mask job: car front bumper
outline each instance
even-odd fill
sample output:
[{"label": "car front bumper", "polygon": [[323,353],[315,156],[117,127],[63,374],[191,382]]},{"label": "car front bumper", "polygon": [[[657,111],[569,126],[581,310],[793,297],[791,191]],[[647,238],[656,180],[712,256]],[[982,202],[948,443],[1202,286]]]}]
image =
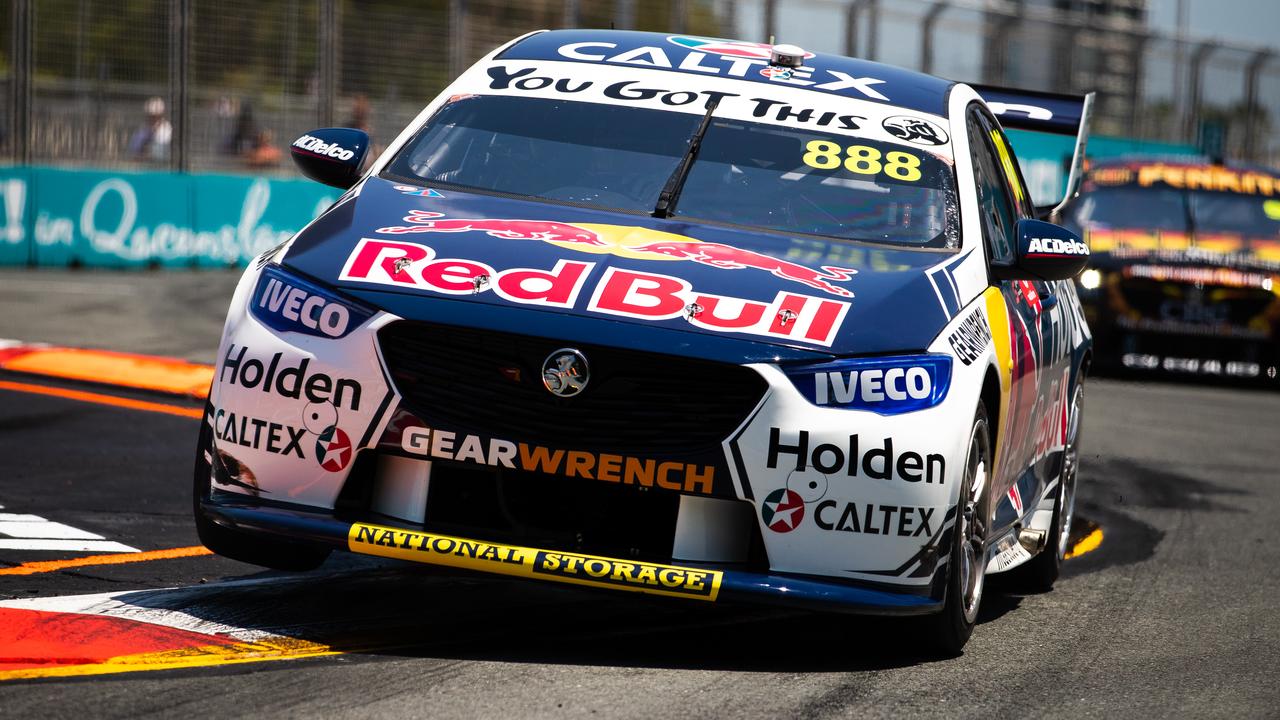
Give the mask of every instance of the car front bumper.
[{"label": "car front bumper", "polygon": [[404,560],[462,570],[708,602],[768,604],[805,609],[875,615],[902,616],[934,613],[942,609],[942,601],[916,592],[867,587],[831,578],[744,570],[707,564],[661,564],[496,543],[431,533],[382,519],[377,524],[339,520],[328,513],[266,505],[226,497],[201,501],[199,510],[214,522],[238,530],[302,540],[360,554]]}]

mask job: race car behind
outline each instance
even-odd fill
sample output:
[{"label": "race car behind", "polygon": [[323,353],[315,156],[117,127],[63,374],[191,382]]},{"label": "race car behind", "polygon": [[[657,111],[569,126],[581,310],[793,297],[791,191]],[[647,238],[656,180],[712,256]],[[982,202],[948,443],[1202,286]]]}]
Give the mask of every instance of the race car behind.
[{"label": "race car behind", "polygon": [[1084,237],[1093,251],[1091,267],[1079,278],[1079,291],[1098,345],[1098,363],[1144,373],[1153,372],[1190,376],[1255,380],[1278,388],[1275,371],[1280,361],[1280,175],[1264,168],[1230,167],[1180,159],[1121,159],[1098,163],[1087,172],[1081,195],[1066,209],[1066,224]]}]

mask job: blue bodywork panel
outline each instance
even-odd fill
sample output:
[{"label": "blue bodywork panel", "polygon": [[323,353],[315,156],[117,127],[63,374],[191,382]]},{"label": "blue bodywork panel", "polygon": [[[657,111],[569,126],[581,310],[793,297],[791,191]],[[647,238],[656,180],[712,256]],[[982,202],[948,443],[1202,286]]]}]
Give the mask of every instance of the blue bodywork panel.
[{"label": "blue bodywork panel", "polygon": [[[592,335],[600,342],[630,347],[642,335],[652,350],[728,359],[816,359],[821,356],[923,351],[949,318],[925,270],[956,256],[944,251],[918,250],[667,219],[437,188],[440,197],[428,197],[416,188],[382,178],[370,178],[357,195],[338,204],[297,237],[283,262],[288,268],[406,318],[511,330],[547,337]],[[796,331],[775,327],[767,334],[699,325],[681,313],[666,317],[634,317],[587,309],[609,276],[620,271],[636,277],[664,277],[663,283],[684,283],[695,293],[724,298],[727,309],[746,301],[771,308],[763,323],[787,303],[802,309]],[[450,259],[482,264],[495,272],[474,289],[447,291],[417,283],[388,282],[387,273],[396,269],[388,258],[370,271],[383,279],[340,279],[345,269],[354,270],[357,248],[380,242],[429,248],[420,264],[403,266],[404,272],[420,272],[423,264]],[[571,305],[552,306],[515,302],[495,288],[503,271],[522,269],[549,272],[560,263],[588,264]],[[804,336],[810,309],[830,330],[825,342]],[[730,340],[723,354],[710,346]]]}]

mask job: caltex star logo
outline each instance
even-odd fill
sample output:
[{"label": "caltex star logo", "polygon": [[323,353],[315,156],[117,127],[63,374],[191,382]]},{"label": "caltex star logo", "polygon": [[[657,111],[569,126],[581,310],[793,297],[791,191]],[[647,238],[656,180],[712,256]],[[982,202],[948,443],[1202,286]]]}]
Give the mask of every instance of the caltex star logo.
[{"label": "caltex star logo", "polygon": [[316,445],[316,459],[322,468],[331,472],[337,472],[343,470],[350,462],[353,452],[352,446],[347,434],[335,426],[332,426],[319,435]]},{"label": "caltex star logo", "polygon": [[[771,58],[772,45],[761,43],[689,36],[668,36],[668,42],[693,50],[721,56],[738,57],[767,60]],[[803,55],[805,59],[814,58],[814,54],[806,51]]]},{"label": "caltex star logo", "polygon": [[765,499],[762,506],[762,517],[767,527],[774,532],[783,533],[792,531],[799,525],[803,518],[805,509],[803,500],[799,494],[785,488],[780,488],[770,493]]}]

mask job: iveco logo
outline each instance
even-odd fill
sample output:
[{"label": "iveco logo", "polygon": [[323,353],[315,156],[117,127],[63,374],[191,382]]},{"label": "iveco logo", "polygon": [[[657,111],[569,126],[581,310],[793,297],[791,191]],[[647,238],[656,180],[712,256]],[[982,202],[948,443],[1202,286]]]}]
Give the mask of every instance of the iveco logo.
[{"label": "iveco logo", "polygon": [[550,393],[563,397],[572,397],[581,392],[589,382],[589,370],[587,361],[584,355],[576,349],[564,348],[554,352],[545,359],[542,370],[544,386]]}]

